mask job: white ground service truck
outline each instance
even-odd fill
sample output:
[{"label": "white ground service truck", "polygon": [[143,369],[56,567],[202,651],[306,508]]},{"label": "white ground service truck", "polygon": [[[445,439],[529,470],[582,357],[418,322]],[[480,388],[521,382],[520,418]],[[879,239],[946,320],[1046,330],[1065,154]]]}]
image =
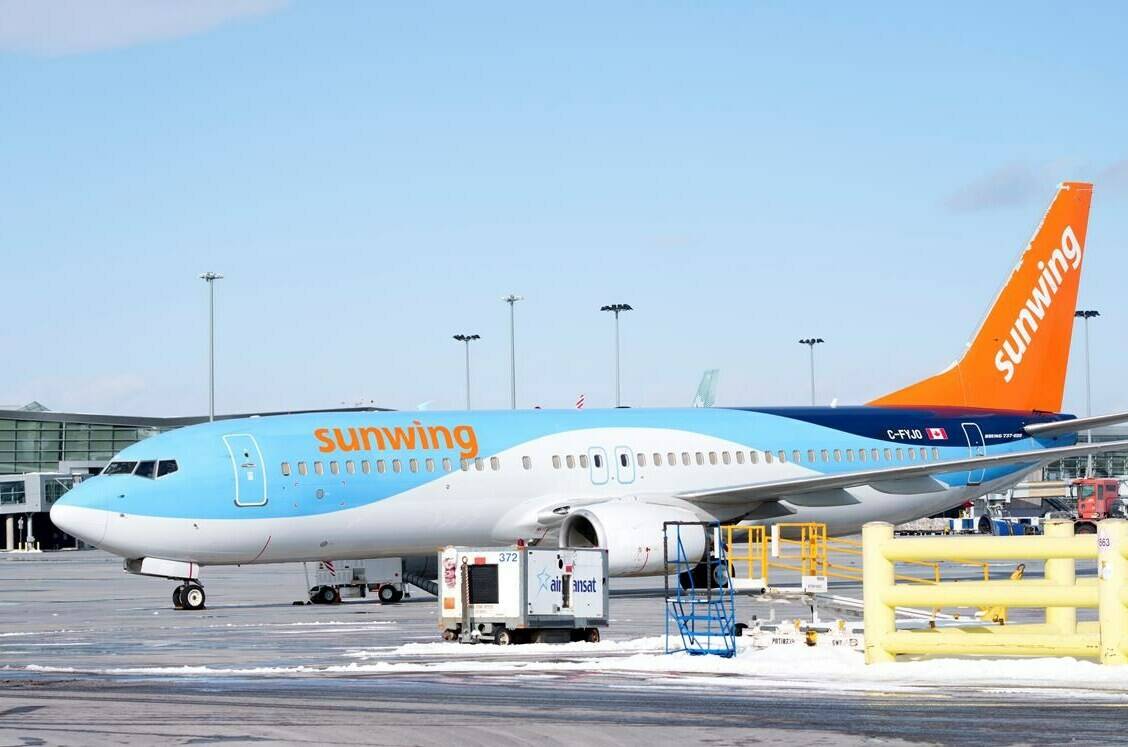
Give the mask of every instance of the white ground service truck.
[{"label": "white ground service truck", "polygon": [[532,548],[519,546],[511,548],[446,547],[439,555],[439,623],[444,639],[470,643],[491,640],[500,645],[529,642],[599,641],[599,627],[608,624],[608,576],[607,553],[606,549]]},{"label": "white ground service truck", "polygon": [[314,564],[314,575],[310,577],[310,564],[303,563],[310,602],[316,604],[337,604],[343,599],[364,598],[373,593],[381,603],[395,603],[403,598],[402,559],[398,558],[355,560],[325,560]]}]

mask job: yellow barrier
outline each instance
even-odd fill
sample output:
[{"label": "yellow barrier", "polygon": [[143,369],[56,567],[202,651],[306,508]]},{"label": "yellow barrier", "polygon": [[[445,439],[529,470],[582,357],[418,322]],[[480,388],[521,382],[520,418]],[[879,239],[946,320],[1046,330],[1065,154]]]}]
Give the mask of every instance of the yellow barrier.
[{"label": "yellow barrier", "polygon": [[[892,525],[879,521],[863,527],[863,590],[866,663],[893,661],[898,654],[983,654],[1093,657],[1108,665],[1128,662],[1128,520],[1106,520],[1098,523],[1098,535],[1073,536],[1073,521],[1055,520],[1044,523],[1044,536],[955,538],[894,538]],[[1044,580],[995,581],[943,583],[912,587],[896,583],[895,564],[931,560],[971,561],[1045,559]],[[1030,607],[1045,608],[1045,624],[897,630],[894,611],[897,606],[921,606]],[[1076,578],[1076,560],[1080,559],[1098,560],[1097,581]],[[1076,622],[1076,608],[1097,608],[1099,620],[1096,625]]]}]

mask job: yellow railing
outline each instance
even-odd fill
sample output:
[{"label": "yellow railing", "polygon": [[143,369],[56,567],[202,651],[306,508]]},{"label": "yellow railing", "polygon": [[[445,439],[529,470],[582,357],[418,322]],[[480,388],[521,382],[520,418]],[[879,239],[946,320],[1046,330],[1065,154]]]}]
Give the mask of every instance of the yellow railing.
[{"label": "yellow railing", "polygon": [[[1097,536],[1074,536],[1072,521],[1059,520],[1044,523],[1044,536],[933,538],[894,538],[892,525],[878,521],[863,527],[863,588],[866,662],[870,663],[892,661],[900,654],[1079,656],[1097,658],[1104,664],[1128,664],[1128,520],[1102,520]],[[927,561],[963,562],[1001,560],[1045,560],[1044,580],[979,581],[913,586],[897,583],[896,564]],[[897,630],[894,610],[899,606],[948,607],[1045,607],[1045,623],[1013,625]],[[1097,560],[1097,583],[1075,577],[1077,559]],[[1098,623],[1077,623],[1077,608],[1097,608]]]},{"label": "yellow railing", "polygon": [[[736,580],[759,581],[768,587],[772,570],[797,572],[800,576],[833,578],[862,582],[861,567],[833,561],[832,557],[851,556],[861,559],[863,555],[862,541],[829,537],[826,525],[821,523],[784,522],[775,525],[774,529],[760,525],[727,525],[723,528],[731,575]],[[941,564],[937,562],[909,561],[905,564],[928,570],[926,575],[897,575],[896,580],[912,583],[937,584],[941,583]],[[970,565],[982,569],[984,580],[990,580],[989,564],[955,561],[956,565]],[[776,539],[776,549],[772,552],[771,543],[773,535]]]}]

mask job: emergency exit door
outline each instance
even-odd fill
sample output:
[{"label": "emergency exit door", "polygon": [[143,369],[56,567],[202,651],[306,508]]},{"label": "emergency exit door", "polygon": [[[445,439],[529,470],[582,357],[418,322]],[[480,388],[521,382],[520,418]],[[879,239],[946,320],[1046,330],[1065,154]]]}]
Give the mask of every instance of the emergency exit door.
[{"label": "emergency exit door", "polygon": [[223,437],[232,462],[235,480],[234,489],[234,503],[239,506],[261,506],[267,504],[267,490],[266,477],[262,454],[254,437],[248,434],[231,434]]}]

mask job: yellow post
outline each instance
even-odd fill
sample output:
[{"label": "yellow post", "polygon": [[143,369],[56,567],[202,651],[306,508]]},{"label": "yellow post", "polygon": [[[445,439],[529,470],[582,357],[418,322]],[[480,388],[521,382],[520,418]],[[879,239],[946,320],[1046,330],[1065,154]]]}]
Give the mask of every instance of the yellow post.
[{"label": "yellow post", "polygon": [[1128,521],[1121,519],[1106,519],[1098,523],[1098,613],[1101,639],[1100,658],[1102,664],[1128,664],[1125,646],[1128,641],[1128,611],[1122,599],[1122,591],[1128,583],[1128,558],[1124,557],[1128,549]]},{"label": "yellow post", "polygon": [[[1044,569],[1044,579],[1049,584],[1060,586],[1073,586],[1076,582],[1076,561],[1071,558],[1054,558],[1045,560]],[[1045,623],[1065,635],[1074,635],[1077,631],[1077,620],[1076,607],[1046,607]],[[1051,519],[1043,523],[1043,532],[1045,537],[1072,537],[1074,533],[1074,521],[1067,519]]]},{"label": "yellow post", "polygon": [[867,664],[895,661],[895,657],[884,648],[885,637],[896,632],[895,611],[882,600],[894,584],[894,563],[886,558],[884,553],[885,545],[893,540],[894,526],[886,522],[871,522],[864,525],[862,533],[863,541],[863,595],[864,617],[864,645]]}]

